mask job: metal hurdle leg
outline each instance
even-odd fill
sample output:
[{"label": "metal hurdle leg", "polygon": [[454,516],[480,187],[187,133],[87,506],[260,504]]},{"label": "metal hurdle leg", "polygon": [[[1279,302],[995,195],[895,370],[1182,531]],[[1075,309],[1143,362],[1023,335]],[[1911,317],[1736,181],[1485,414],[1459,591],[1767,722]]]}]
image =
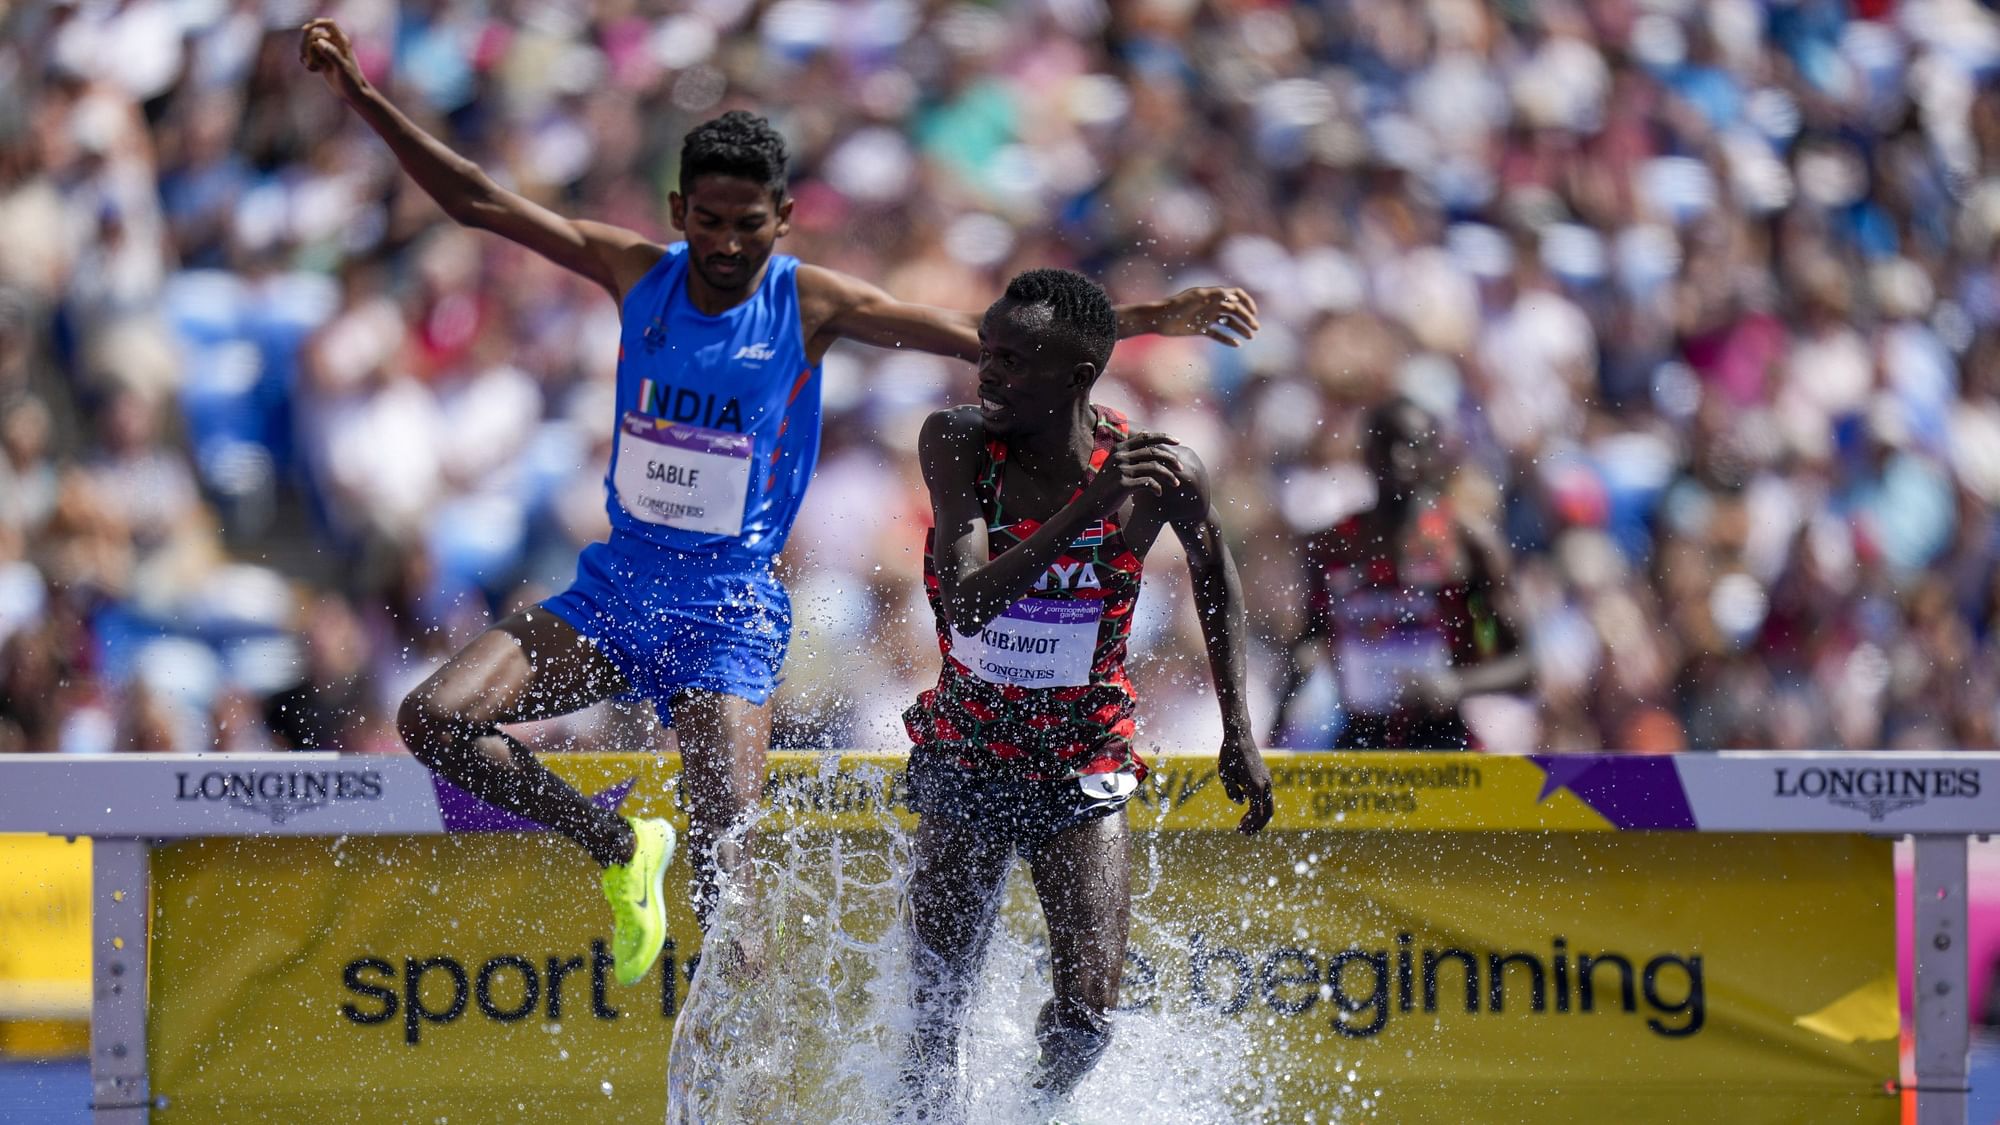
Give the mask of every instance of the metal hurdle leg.
[{"label": "metal hurdle leg", "polygon": [[93,1120],[96,1125],[143,1125],[149,1120],[150,1108],[146,1037],[149,904],[149,846],[145,840],[126,838],[96,838],[92,849],[92,963],[93,997],[90,1034]]},{"label": "metal hurdle leg", "polygon": [[1967,955],[1967,840],[1965,836],[1918,835],[1914,836],[1913,900],[1915,1061],[1918,1125],[1965,1125],[1968,1118],[1969,1070],[1969,1009]]}]

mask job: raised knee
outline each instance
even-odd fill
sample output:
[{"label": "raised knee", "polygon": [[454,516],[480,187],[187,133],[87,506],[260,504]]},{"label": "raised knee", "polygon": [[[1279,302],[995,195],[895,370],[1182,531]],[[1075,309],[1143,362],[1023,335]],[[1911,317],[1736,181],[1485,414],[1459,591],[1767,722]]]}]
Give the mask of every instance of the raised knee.
[{"label": "raised knee", "polygon": [[406,746],[419,760],[434,766],[454,754],[466,734],[480,725],[476,718],[451,705],[433,685],[425,684],[412,691],[403,700],[397,713],[397,729]]},{"label": "raised knee", "polygon": [[437,737],[442,731],[441,719],[420,687],[406,695],[398,709],[396,725],[401,739],[414,756],[428,764],[435,761],[445,740]]}]

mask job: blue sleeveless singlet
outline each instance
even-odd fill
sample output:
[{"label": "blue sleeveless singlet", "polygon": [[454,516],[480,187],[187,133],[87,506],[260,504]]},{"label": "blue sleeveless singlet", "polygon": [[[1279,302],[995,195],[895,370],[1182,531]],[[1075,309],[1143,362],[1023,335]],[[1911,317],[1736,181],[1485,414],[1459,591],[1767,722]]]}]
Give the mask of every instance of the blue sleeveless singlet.
[{"label": "blue sleeveless singlet", "polygon": [[[820,440],[820,371],[806,358],[797,290],[797,258],[774,254],[754,295],[716,317],[700,313],[687,298],[688,246],[677,242],[625,297],[617,378],[618,441],[607,481],[607,504],[614,535],[685,553],[745,554],[769,560],[784,546],[815,466]],[[705,493],[683,506],[674,487],[690,476]],[[637,451],[667,454],[650,462],[651,480],[634,464],[620,464]],[[745,490],[740,513],[728,501],[739,473]]]},{"label": "blue sleeveless singlet", "polygon": [[663,723],[672,724],[670,700],[688,688],[728,694],[762,705],[774,691],[790,635],[791,603],[770,565],[788,536],[816,462],[820,435],[820,370],[806,361],[796,282],[797,259],[774,254],[758,289],[742,303],[713,318],[694,309],[686,296],[687,247],[676,243],[625,297],[617,378],[616,444],[606,483],[612,532],[607,542],[588,545],[578,559],[576,579],[567,590],[541,603],[602,652],[626,680],[625,699],[652,699]]}]

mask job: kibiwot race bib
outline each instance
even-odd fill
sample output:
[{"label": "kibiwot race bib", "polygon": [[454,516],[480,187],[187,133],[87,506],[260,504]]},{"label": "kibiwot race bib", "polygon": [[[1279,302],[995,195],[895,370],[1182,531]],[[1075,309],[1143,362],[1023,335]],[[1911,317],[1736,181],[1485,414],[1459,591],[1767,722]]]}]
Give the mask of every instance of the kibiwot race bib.
[{"label": "kibiwot race bib", "polygon": [[1041,688],[1087,686],[1090,676],[1103,607],[1100,601],[1023,598],[974,635],[954,631],[950,654],[979,678],[996,685]]}]

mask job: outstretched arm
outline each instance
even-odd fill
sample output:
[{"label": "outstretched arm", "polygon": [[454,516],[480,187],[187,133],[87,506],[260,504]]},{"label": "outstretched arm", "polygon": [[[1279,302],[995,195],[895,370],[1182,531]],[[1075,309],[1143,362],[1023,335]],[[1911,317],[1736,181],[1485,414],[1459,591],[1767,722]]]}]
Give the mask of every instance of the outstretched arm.
[{"label": "outstretched arm", "polygon": [[802,263],[797,273],[800,297],[808,323],[817,327],[808,348],[816,358],[840,338],[884,348],[904,348],[971,361],[979,359],[978,327],[981,314],[900,301],[876,285],[834,270]]},{"label": "outstretched arm", "polygon": [[1240,580],[1213,508],[1206,469],[1190,449],[1176,446],[1173,451],[1184,466],[1183,485],[1165,499],[1166,514],[1186,552],[1195,600],[1223,722],[1223,743],[1219,756],[1219,774],[1229,797],[1248,806],[1237,828],[1252,834],[1263,828],[1274,812],[1271,777],[1255,741],[1245,693],[1245,650],[1246,616]]},{"label": "outstretched arm", "polygon": [[478,166],[424,131],[368,82],[359,69],[346,33],[330,19],[315,19],[304,26],[300,49],[302,63],[325,77],[330,85],[387,144],[406,173],[456,222],[501,235],[602,286],[616,300],[657,261],[662,249],[635,232],[606,224],[568,219],[499,186]]},{"label": "outstretched arm", "polygon": [[1120,338],[1149,334],[1172,336],[1202,335],[1235,348],[1253,337],[1260,327],[1255,301],[1246,290],[1234,287],[1197,287],[1181,291],[1161,301],[1128,304],[1117,307]]},{"label": "outstretched arm", "polygon": [[934,528],[933,551],[946,618],[956,631],[973,635],[1029,591],[1050,564],[1083,532],[1088,524],[1116,508],[1130,492],[1142,490],[1161,495],[1177,487],[1178,465],[1166,451],[1172,441],[1161,434],[1136,433],[1120,442],[1085,492],[1012,548],[989,560],[986,524],[974,483],[985,436],[975,408],[959,407],[936,412],[927,419],[920,436],[919,458],[933,504]]},{"label": "outstretched arm", "polygon": [[[946,309],[899,300],[872,283],[833,270],[802,264],[798,284],[809,324],[816,326],[810,350],[819,356],[839,338],[887,348],[904,348],[976,361],[979,354],[978,329],[981,313]],[[1119,337],[1153,333],[1168,335],[1203,335],[1235,347],[1255,334],[1259,327],[1254,299],[1244,290],[1224,287],[1189,288],[1164,300],[1118,306]]]}]

